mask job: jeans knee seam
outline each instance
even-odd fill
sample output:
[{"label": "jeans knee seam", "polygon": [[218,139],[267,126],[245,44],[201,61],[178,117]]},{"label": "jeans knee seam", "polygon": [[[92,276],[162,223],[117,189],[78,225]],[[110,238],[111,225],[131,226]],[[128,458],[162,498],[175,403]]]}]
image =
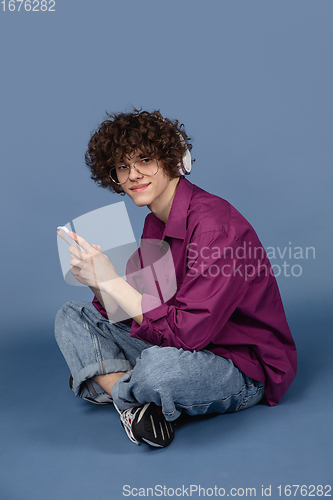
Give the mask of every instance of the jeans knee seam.
[{"label": "jeans knee seam", "polygon": [[101,374],[105,374],[105,371],[102,358],[101,351],[97,335],[94,333],[93,333],[90,331],[92,339],[96,354],[98,365],[99,363]]},{"label": "jeans knee seam", "polygon": [[84,310],[84,306],[80,306],[82,307],[79,307],[81,316],[84,322],[84,326],[89,332],[91,336],[96,355],[97,361],[99,365],[101,374],[105,374],[105,368],[104,370],[103,360],[101,352],[101,348],[99,342],[98,335],[97,337],[96,333],[91,330],[90,325],[86,318],[85,319],[83,308]]},{"label": "jeans knee seam", "polygon": [[226,402],[232,398],[237,397],[239,397],[242,393],[242,391],[240,391],[240,392],[236,394],[232,394],[225,398],[214,400],[206,402],[201,402],[193,403],[188,405],[182,404],[175,402],[175,405],[185,409],[188,408],[198,407],[209,406],[215,403],[222,403]]}]

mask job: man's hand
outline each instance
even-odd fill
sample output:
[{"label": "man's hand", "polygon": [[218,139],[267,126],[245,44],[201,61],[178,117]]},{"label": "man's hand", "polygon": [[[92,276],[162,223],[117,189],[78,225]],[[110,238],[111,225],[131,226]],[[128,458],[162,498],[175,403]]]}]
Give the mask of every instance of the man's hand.
[{"label": "man's hand", "polygon": [[112,298],[112,303],[110,308],[106,304],[106,310],[112,314],[117,303],[130,317],[132,317],[140,326],[143,320],[142,308],[141,304],[142,300],[142,295],[129,285],[124,279],[119,276],[109,258],[101,252],[101,247],[97,245],[90,245],[81,237],[71,231],[67,234],[71,238],[82,248],[84,252],[74,245],[69,246],[71,254],[71,272],[76,279],[81,283],[101,292],[106,293],[108,300]]},{"label": "man's hand", "polygon": [[71,231],[67,234],[71,238],[84,250],[84,254],[76,245],[71,245],[69,249],[72,259],[70,262],[71,268],[71,272],[76,279],[80,283],[105,292],[105,285],[110,281],[119,278],[115,268],[107,256],[102,253],[100,245],[90,245],[86,240],[75,233]]}]

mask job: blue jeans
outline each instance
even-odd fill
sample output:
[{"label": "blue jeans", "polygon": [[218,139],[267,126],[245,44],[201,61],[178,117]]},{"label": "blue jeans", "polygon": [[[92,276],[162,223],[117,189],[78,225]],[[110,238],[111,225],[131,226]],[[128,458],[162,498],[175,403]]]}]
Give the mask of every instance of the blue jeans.
[{"label": "blue jeans", "polygon": [[76,396],[88,398],[96,402],[110,398],[92,378],[97,375],[115,372],[127,372],[116,382],[111,391],[112,399],[122,410],[151,401],[161,407],[166,419],[170,421],[175,420],[183,411],[190,415],[201,415],[209,413],[236,412],[253,406],[262,399],[265,385],[243,374],[229,359],[218,356],[209,351],[186,351],[172,347],[153,346],[143,341],[130,337],[130,328],[122,323],[111,323],[102,316],[91,303],[78,301],[66,303],[57,314],[55,328],[56,339],[70,369],[73,379],[73,389]]}]

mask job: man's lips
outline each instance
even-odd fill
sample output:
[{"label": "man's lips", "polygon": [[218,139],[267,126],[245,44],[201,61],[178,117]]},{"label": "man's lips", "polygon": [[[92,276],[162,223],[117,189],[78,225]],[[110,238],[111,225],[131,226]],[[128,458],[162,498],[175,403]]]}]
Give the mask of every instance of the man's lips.
[{"label": "man's lips", "polygon": [[142,191],[147,187],[148,187],[150,183],[146,184],[142,184],[134,186],[130,188],[131,191],[136,192]]}]

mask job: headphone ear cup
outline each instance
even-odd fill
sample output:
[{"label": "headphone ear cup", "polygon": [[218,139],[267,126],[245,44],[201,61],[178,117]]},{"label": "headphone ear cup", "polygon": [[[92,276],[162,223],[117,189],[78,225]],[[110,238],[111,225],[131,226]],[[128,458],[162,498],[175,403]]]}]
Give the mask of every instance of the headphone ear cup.
[{"label": "headphone ear cup", "polygon": [[179,170],[181,175],[185,175],[190,173],[192,166],[192,161],[190,151],[187,149],[185,154],[182,159],[182,164],[180,164],[180,166]]},{"label": "headphone ear cup", "polygon": [[184,139],[182,135],[179,132],[179,137],[183,145],[186,146],[186,151],[182,159],[182,161],[178,166],[180,175],[185,175],[190,173],[191,171],[192,165],[192,161],[190,152]]},{"label": "headphone ear cup", "polygon": [[182,170],[184,174],[188,174],[191,172],[192,166],[192,161],[191,154],[187,148],[185,155],[183,157],[183,165],[181,169]]}]

